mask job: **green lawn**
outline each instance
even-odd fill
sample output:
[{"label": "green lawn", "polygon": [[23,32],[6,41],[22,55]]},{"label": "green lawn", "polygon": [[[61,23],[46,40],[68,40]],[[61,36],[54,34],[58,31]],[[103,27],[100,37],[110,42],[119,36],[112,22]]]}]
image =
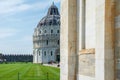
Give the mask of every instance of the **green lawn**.
[{"label": "green lawn", "polygon": [[[49,67],[36,64],[29,63],[25,64],[27,63],[18,63],[14,64],[0,64],[0,80],[55,80],[60,80],[60,69],[58,68]],[[18,78],[18,71],[19,73],[19,79]]]}]

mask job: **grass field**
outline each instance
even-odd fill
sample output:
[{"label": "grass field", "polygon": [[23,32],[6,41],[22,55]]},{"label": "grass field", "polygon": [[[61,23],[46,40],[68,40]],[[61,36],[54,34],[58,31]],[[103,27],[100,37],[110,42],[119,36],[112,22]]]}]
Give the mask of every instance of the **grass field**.
[{"label": "grass field", "polygon": [[[14,64],[0,64],[0,80],[59,80],[60,76],[60,69],[58,68],[49,67],[36,64],[29,63],[25,64],[27,63],[18,63]],[[18,77],[18,73],[19,71],[19,75]]]}]

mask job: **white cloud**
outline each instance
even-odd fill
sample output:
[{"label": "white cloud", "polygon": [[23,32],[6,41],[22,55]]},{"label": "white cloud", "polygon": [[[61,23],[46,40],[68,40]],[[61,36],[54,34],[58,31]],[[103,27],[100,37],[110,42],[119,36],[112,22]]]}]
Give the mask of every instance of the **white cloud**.
[{"label": "white cloud", "polygon": [[47,0],[41,1],[34,3],[25,3],[26,0],[0,0],[0,15],[8,14],[6,15],[10,14],[14,14],[14,13],[28,10],[33,10],[37,9],[42,10],[49,6],[50,6],[51,3],[52,5],[52,1],[56,2],[54,3],[59,3],[60,1],[61,0],[48,0],[50,1]]},{"label": "white cloud", "polygon": [[0,14],[3,14],[16,11],[18,7],[19,8],[21,5],[22,3],[23,5],[23,0],[1,0],[0,3]]},{"label": "white cloud", "polygon": [[17,34],[18,31],[14,29],[10,29],[6,28],[8,29],[0,29],[0,39],[4,39],[10,37],[11,37]]},{"label": "white cloud", "polygon": [[[0,44],[0,48],[2,51],[6,51],[2,53],[4,53],[8,54],[11,53],[32,53],[32,35],[26,34],[22,35],[24,34],[19,34],[20,29],[17,29],[17,26],[15,30],[14,27],[10,28],[6,27],[2,27],[2,26],[6,26],[6,25],[7,24],[12,25],[10,24],[15,24],[13,23],[7,23],[7,22],[17,22],[15,21],[19,22],[19,18],[14,17],[13,15],[11,17],[11,14],[17,14],[15,13],[26,11],[30,10],[29,11],[33,12],[34,10],[42,12],[46,10],[47,10],[52,3],[54,1],[55,5],[56,4],[60,2],[60,0],[35,0],[36,1],[32,0],[33,1],[34,1],[33,3],[29,2],[31,0],[0,0],[0,17],[4,17],[5,14],[5,18],[0,19],[0,21],[2,24],[1,20],[6,21],[6,23],[6,24],[5,25],[4,25],[0,25],[1,27],[3,29],[0,29],[0,40],[2,39],[1,43]],[[27,17],[23,15],[20,20],[22,20],[24,23],[23,18],[25,17]],[[11,37],[15,39],[13,40],[8,40],[11,39]],[[11,50],[11,48],[16,48],[14,49]],[[23,51],[27,51],[28,49],[28,52],[25,52]],[[7,16],[10,15],[10,17]],[[24,26],[23,23],[22,25]],[[10,49],[11,51],[9,51]],[[14,51],[16,50],[16,52]],[[25,2],[26,1],[28,2]],[[20,48],[22,49],[19,49]]]},{"label": "white cloud", "polygon": [[55,3],[60,3],[60,0],[54,0]]}]

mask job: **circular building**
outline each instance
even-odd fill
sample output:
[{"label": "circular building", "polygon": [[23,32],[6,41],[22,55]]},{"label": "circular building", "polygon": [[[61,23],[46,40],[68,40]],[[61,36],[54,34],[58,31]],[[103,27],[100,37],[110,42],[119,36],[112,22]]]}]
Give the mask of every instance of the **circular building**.
[{"label": "circular building", "polygon": [[48,10],[48,12],[46,16],[41,19],[34,31],[33,38],[33,63],[46,63],[55,62],[59,62],[60,60],[60,15],[58,9],[54,4],[55,3],[53,3]]}]

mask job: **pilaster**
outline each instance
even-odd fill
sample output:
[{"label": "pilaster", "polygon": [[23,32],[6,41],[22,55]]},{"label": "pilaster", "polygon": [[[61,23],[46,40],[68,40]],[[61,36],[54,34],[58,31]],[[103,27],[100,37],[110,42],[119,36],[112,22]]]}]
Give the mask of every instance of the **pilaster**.
[{"label": "pilaster", "polygon": [[114,43],[115,38],[113,37],[115,37],[114,32],[115,25],[114,20],[115,0],[96,0],[96,55],[95,53],[96,57],[96,66],[95,64],[96,70],[96,80],[115,80],[115,58],[114,60],[115,56],[114,45],[115,41]]},{"label": "pilaster", "polygon": [[76,1],[78,0],[61,0],[61,28],[60,43],[60,51],[61,55],[60,53],[61,60],[60,58],[61,62],[61,69],[60,76],[60,80],[76,80],[76,64],[77,66],[76,61],[76,52],[77,54],[76,49],[77,33],[76,14],[77,16],[76,9],[77,3]]}]

